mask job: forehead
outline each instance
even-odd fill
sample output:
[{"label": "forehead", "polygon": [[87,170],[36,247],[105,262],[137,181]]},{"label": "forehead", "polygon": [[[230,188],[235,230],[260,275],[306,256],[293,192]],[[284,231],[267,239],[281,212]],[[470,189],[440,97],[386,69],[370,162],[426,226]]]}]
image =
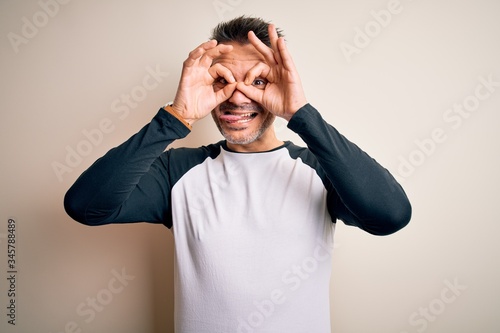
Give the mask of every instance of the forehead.
[{"label": "forehead", "polygon": [[220,63],[228,67],[243,67],[252,66],[259,62],[264,62],[265,60],[264,56],[251,44],[227,43],[228,44],[233,46],[232,52],[225,53],[214,59],[212,63]]}]

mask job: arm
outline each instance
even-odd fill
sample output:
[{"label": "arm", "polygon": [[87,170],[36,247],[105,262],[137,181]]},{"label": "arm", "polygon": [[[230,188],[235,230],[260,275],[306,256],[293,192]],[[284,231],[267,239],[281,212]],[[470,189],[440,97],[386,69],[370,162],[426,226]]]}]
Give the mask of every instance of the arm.
[{"label": "arm", "polygon": [[411,216],[411,206],[404,191],[391,174],[363,151],[340,134],[335,128],[324,121],[319,113],[308,103],[296,112],[287,126],[301,137],[315,156],[327,175],[333,187],[334,196],[330,193],[330,206],[334,216],[349,225],[353,225],[375,235],[386,235],[396,232],[408,224]]},{"label": "arm", "polygon": [[145,126],[136,134],[119,146],[111,150],[98,160],[80,176],[66,194],[64,200],[64,206],[67,213],[75,220],[87,225],[100,225],[112,223],[137,222],[141,221],[157,223],[165,222],[170,194],[170,186],[167,169],[169,161],[166,154],[162,154],[167,146],[176,139],[184,137],[190,132],[189,128],[171,114],[161,109],[149,124]]},{"label": "arm", "polygon": [[[244,83],[238,83],[237,89],[264,106],[276,115],[289,121],[288,127],[295,131],[303,139],[326,173],[333,187],[329,189],[329,208],[333,215],[348,224],[357,226],[373,234],[382,235],[390,234],[404,227],[409,221],[411,214],[411,208],[405,193],[389,172],[356,146],[345,138],[334,128],[325,122],[317,111],[307,102],[297,70],[283,38],[278,36],[275,27],[271,24],[269,28],[271,47],[266,46],[253,33],[249,33],[249,40],[264,57],[267,62],[258,64],[248,72]],[[265,89],[257,89],[248,84],[258,76],[268,79]]]},{"label": "arm", "polygon": [[[162,154],[167,146],[173,141],[186,136],[189,132],[193,123],[209,114],[214,107],[230,97],[236,86],[231,72],[221,65],[211,66],[214,57],[231,50],[233,46],[225,45],[217,45],[216,41],[208,41],[195,48],[184,62],[181,78],[173,105],[161,110],[152,121],[123,144],[107,153],[78,178],[74,185],[67,192],[64,201],[65,210],[74,219],[84,224],[91,225],[142,221],[157,223],[166,223],[169,227],[169,208],[171,183],[168,172],[170,161],[167,154]],[[230,84],[218,92],[214,92],[213,81],[222,75]]]}]

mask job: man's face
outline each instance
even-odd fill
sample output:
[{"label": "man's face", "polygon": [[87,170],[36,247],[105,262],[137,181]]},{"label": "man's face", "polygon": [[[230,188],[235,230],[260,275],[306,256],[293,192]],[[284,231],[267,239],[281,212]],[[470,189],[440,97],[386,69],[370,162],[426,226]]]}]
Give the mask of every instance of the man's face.
[{"label": "man's face", "polygon": [[[226,101],[216,107],[212,112],[212,116],[219,130],[229,143],[234,144],[243,145],[251,143],[257,140],[263,140],[274,120],[275,116],[259,104],[250,99],[239,90],[235,90],[232,96]],[[214,60],[213,64],[218,63],[229,69],[237,82],[243,82],[248,71],[260,62],[264,62],[264,57],[250,44],[243,45],[236,43],[230,43],[234,46],[232,51],[224,54]],[[252,84],[259,89],[263,89],[268,82],[264,79],[257,77]],[[227,82],[223,78],[219,78],[214,84],[214,90],[217,91],[223,88]]]}]

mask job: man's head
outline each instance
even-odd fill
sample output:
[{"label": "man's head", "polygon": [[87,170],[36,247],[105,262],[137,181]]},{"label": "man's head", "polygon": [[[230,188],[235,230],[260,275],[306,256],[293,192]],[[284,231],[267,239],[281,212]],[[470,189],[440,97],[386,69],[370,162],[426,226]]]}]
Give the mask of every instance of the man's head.
[{"label": "man's head", "polygon": [[[276,116],[253,100],[249,98],[239,90],[235,90],[233,94],[229,99],[218,106],[212,112],[212,116],[219,130],[230,144],[237,145],[248,145],[254,143],[265,147],[268,142],[277,142],[272,125]],[[261,41],[270,46],[268,30],[269,23],[259,18],[240,17],[220,24],[213,30],[211,38],[223,44],[229,44],[233,46],[233,50],[214,59],[213,64],[219,63],[230,70],[237,82],[243,82],[249,70],[258,64],[265,61],[264,56],[248,41],[248,33],[252,30]],[[252,84],[259,89],[264,89],[268,82],[263,78],[257,77]],[[228,83],[222,78],[218,78],[214,84],[214,90],[221,90]],[[282,33],[277,29],[280,37]]]}]

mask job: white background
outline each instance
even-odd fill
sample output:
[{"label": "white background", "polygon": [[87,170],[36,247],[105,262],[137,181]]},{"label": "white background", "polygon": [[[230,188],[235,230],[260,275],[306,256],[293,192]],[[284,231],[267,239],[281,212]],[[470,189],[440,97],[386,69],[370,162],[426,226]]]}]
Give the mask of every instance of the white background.
[{"label": "white background", "polygon": [[[337,333],[442,333],[499,332],[500,260],[498,202],[500,76],[500,3],[494,0],[456,1],[403,0],[273,1],[256,0],[184,1],[176,0],[110,1],[0,1],[1,98],[0,107],[1,162],[0,201],[0,331],[5,332],[117,332],[126,333],[173,332],[172,236],[168,228],[145,224],[86,227],[71,220],[62,209],[63,195],[76,178],[97,158],[135,133],[154,116],[159,107],[174,97],[182,62],[193,48],[206,40],[217,22],[245,14],[267,18],[284,29],[290,49],[301,74],[308,100],[337,128],[395,174],[405,188],[413,206],[413,219],[406,229],[387,237],[376,237],[338,223],[331,290],[332,329]],[[8,324],[7,224],[10,217],[16,221],[16,326]],[[211,119],[196,124],[193,133],[175,145],[196,146],[221,139]],[[276,124],[279,137],[302,143],[280,122]],[[128,107],[122,100],[126,95],[133,96]],[[102,122],[107,133],[95,134]],[[91,144],[84,133],[95,133]],[[453,111],[465,103],[462,115]],[[157,70],[156,81],[146,77]],[[117,280],[115,274],[124,274],[126,280]],[[80,150],[77,158],[68,152]]]}]

